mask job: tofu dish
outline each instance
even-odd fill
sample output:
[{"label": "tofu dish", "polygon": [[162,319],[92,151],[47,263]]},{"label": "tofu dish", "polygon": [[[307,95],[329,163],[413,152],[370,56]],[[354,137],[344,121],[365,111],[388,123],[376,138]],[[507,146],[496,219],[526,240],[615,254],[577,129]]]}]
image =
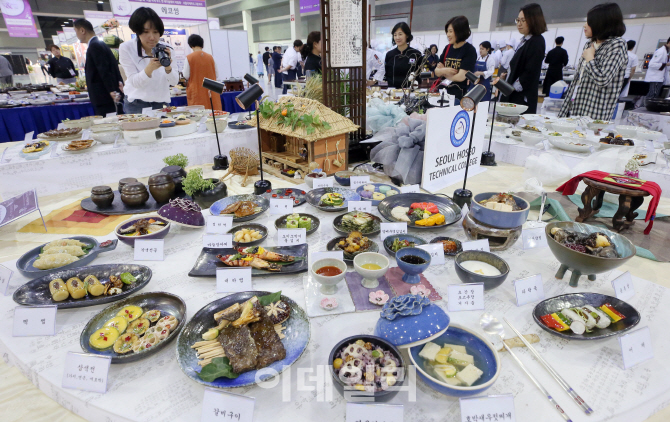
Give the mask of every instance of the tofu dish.
[{"label": "tofu dish", "polygon": [[505,193],[499,193],[479,202],[479,204],[489,209],[506,212],[519,211],[522,209],[517,205],[513,195]]},{"label": "tofu dish", "polygon": [[474,357],[468,354],[465,346],[446,344],[442,347],[437,344],[432,342],[427,342],[419,353],[419,356],[424,359],[423,369],[439,381],[454,386],[465,386],[469,387],[475,384],[483,374],[483,371],[476,367],[474,363]]}]

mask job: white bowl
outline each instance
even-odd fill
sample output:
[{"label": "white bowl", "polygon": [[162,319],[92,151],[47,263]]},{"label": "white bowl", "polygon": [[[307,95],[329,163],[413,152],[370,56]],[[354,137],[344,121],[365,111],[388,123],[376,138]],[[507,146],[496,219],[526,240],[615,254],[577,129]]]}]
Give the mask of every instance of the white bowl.
[{"label": "white bowl", "polygon": [[493,125],[493,130],[497,132],[503,132],[507,129],[511,128],[513,126],[512,125],[508,123],[498,122],[494,122]]},{"label": "white bowl", "polygon": [[[342,260],[331,258],[324,258],[313,263],[310,270],[313,278],[322,285],[321,286],[320,290],[322,294],[329,295],[337,293],[337,284],[344,279],[347,269],[347,264]],[[326,276],[315,273],[319,269],[327,266],[334,266],[340,269],[341,273],[335,276]]]},{"label": "white bowl", "polygon": [[496,110],[497,113],[502,115],[509,116],[516,116],[521,114],[525,112],[529,106],[510,103],[498,103]]},{"label": "white bowl", "polygon": [[[220,133],[222,133],[227,127],[227,117],[223,116],[221,116],[216,118],[216,130]],[[212,133],[215,133],[215,127],[214,120],[210,118],[208,118],[205,123],[207,130]]]},{"label": "white bowl", "polygon": [[618,125],[615,127],[618,133],[625,137],[630,138],[636,138],[639,127],[636,126]]},{"label": "white bowl", "polygon": [[543,116],[538,114],[524,114],[520,116],[522,118],[528,122],[534,122],[543,120]]},{"label": "white bowl", "polygon": [[[595,147],[592,142],[584,139],[585,138],[580,138],[561,136],[562,137],[554,136],[548,136],[547,138],[550,143],[555,147],[559,149],[574,152],[582,153],[589,152],[591,147]],[[584,144],[582,145],[575,145],[577,144]]]},{"label": "white bowl", "polygon": [[607,121],[603,123],[590,122],[587,126],[589,130],[590,129],[594,131],[598,130],[602,130],[601,131],[614,122]]},{"label": "white bowl", "polygon": [[648,129],[642,128],[638,128],[637,134],[636,138],[646,140],[650,140],[655,141],[659,140],[663,137],[663,133],[662,132],[654,131]]},{"label": "white bowl", "polygon": [[575,130],[577,130],[578,126],[577,124],[566,122],[561,121],[557,121],[552,123],[552,128],[557,132],[571,132]]},{"label": "white bowl", "polygon": [[521,136],[520,136],[525,145],[530,146],[534,146],[545,139],[545,135],[532,133],[526,131],[522,131]]},{"label": "white bowl", "polygon": [[99,131],[91,133],[91,139],[92,139],[102,144],[106,144],[115,143],[117,136],[121,135],[121,130],[108,130],[106,131]]},{"label": "white bowl", "polygon": [[61,122],[64,128],[79,128],[86,129],[91,127],[92,121],[89,119],[80,119],[76,120],[69,120],[63,121]]},{"label": "white bowl", "polygon": [[[364,278],[361,282],[363,287],[371,289],[378,287],[379,283],[378,278],[384,276],[389,267],[389,259],[385,256],[379,253],[373,252],[365,252],[355,256],[353,262],[355,271]],[[377,270],[366,269],[361,266],[367,264],[378,264],[381,268]]]},{"label": "white bowl", "polygon": [[104,132],[112,130],[121,130],[121,128],[120,124],[116,123],[105,123],[103,124],[95,124],[90,127],[91,132],[93,133]]}]

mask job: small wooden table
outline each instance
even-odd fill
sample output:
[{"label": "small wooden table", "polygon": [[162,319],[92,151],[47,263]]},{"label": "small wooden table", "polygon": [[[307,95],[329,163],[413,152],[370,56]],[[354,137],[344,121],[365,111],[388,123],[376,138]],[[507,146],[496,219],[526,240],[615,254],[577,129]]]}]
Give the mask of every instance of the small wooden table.
[{"label": "small wooden table", "polygon": [[604,193],[606,192],[619,195],[619,207],[612,219],[612,223],[615,231],[619,232],[630,227],[635,224],[634,220],[638,214],[636,211],[644,202],[644,197],[649,196],[648,192],[610,184],[584,177],[583,181],[587,186],[581,197],[584,208],[579,208],[579,214],[575,221],[580,222],[584,222],[585,220],[598,213],[602,206]]}]

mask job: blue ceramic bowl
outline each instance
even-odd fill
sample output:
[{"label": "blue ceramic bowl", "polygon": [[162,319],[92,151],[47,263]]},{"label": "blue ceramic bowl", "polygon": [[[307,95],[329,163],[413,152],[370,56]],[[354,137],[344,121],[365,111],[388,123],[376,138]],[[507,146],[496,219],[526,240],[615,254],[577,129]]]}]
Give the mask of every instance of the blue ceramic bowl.
[{"label": "blue ceramic bowl", "polygon": [[[510,268],[506,261],[493,253],[482,251],[473,250],[460,252],[455,258],[455,270],[460,280],[464,283],[483,283],[486,291],[491,290],[501,285],[506,279],[509,274]],[[465,269],[461,264],[466,261],[480,261],[491,265],[499,270],[501,274],[496,276],[488,276],[472,272]]]},{"label": "blue ceramic bowl", "polygon": [[454,397],[463,397],[481,394],[495,383],[500,373],[501,363],[497,352],[484,337],[464,327],[457,325],[452,325],[441,335],[432,341],[438,344],[452,344],[465,346],[468,353],[474,357],[474,365],[484,372],[479,380],[472,386],[453,386],[440,381],[424,369],[424,360],[419,354],[424,344],[411,347],[408,352],[411,364],[416,366],[419,378],[433,389],[443,394]]},{"label": "blue ceramic bowl", "polygon": [[[379,337],[367,335],[357,335],[343,339],[334,346],[330,353],[328,362],[331,375],[333,379],[333,384],[340,394],[355,401],[354,398],[363,397],[372,398],[372,401],[379,402],[385,402],[391,400],[399,391],[397,388],[378,392],[364,392],[353,389],[353,387],[347,387],[337,374],[333,366],[333,362],[339,354],[341,350],[350,344],[355,342],[359,339],[372,344],[390,352],[400,363],[399,367],[406,369],[406,363],[401,353],[394,345]],[[395,385],[395,387],[401,387],[407,378],[407,372]]]},{"label": "blue ceramic bowl", "polygon": [[352,171],[345,170],[347,171],[340,171],[335,173],[334,176],[336,182],[342,186],[350,186],[350,177],[357,174]]},{"label": "blue ceramic bowl", "polygon": [[[119,224],[115,229],[115,234],[120,241],[134,248],[134,244],[137,239],[146,240],[153,240],[164,239],[170,231],[171,223],[170,221],[156,215],[150,215],[148,216],[134,217]],[[120,230],[127,228],[136,222],[144,219],[153,219],[164,223],[167,225],[161,230],[151,234],[139,236],[125,236],[120,234]]]},{"label": "blue ceramic bowl", "polygon": [[498,228],[512,228],[522,226],[527,219],[530,209],[529,203],[523,199],[513,195],[515,202],[521,209],[518,211],[512,211],[508,212],[493,210],[480,205],[479,202],[487,199],[497,194],[496,192],[486,192],[475,195],[470,206],[472,216],[479,222]]},{"label": "blue ceramic bowl", "polygon": [[[399,268],[405,273],[402,278],[403,281],[409,284],[418,284],[420,280],[419,274],[426,270],[430,264],[431,258],[429,253],[422,249],[412,247],[408,247],[399,250],[396,254],[396,260]],[[402,257],[411,255],[423,258],[425,262],[422,264],[411,264],[402,260]]]},{"label": "blue ceramic bowl", "polygon": [[389,320],[383,317],[379,318],[375,327],[374,334],[400,348],[410,348],[424,343],[438,337],[446,331],[450,323],[450,318],[446,312],[436,304],[431,304],[425,307],[419,315],[398,316],[393,320]]}]

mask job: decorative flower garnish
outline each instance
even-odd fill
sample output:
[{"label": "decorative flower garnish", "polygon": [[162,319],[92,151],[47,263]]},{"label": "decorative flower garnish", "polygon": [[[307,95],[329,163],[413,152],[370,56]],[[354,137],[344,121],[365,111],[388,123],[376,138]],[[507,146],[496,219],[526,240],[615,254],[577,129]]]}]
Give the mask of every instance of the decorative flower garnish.
[{"label": "decorative flower garnish", "polygon": [[331,310],[337,308],[339,304],[335,298],[325,298],[321,300],[320,305],[324,310]]},{"label": "decorative flower garnish", "polygon": [[389,295],[387,294],[382,290],[377,290],[379,291],[374,291],[369,293],[369,301],[374,304],[377,305],[383,305],[387,303],[389,299]]},{"label": "decorative flower garnish", "polygon": [[417,284],[419,285],[415,285],[410,288],[410,293],[413,295],[419,295],[423,297],[427,298],[431,295],[431,290],[425,286],[421,284]]},{"label": "decorative flower garnish", "polygon": [[384,307],[381,313],[381,317],[391,321],[395,319],[399,316],[419,315],[422,311],[424,307],[430,305],[430,300],[426,297],[420,295],[408,294],[406,295],[398,296],[392,299],[384,305]]},{"label": "decorative flower garnish", "polygon": [[190,200],[182,198],[176,198],[169,201],[170,206],[177,208],[181,208],[182,210],[187,211],[200,212],[201,208],[198,204]]}]

